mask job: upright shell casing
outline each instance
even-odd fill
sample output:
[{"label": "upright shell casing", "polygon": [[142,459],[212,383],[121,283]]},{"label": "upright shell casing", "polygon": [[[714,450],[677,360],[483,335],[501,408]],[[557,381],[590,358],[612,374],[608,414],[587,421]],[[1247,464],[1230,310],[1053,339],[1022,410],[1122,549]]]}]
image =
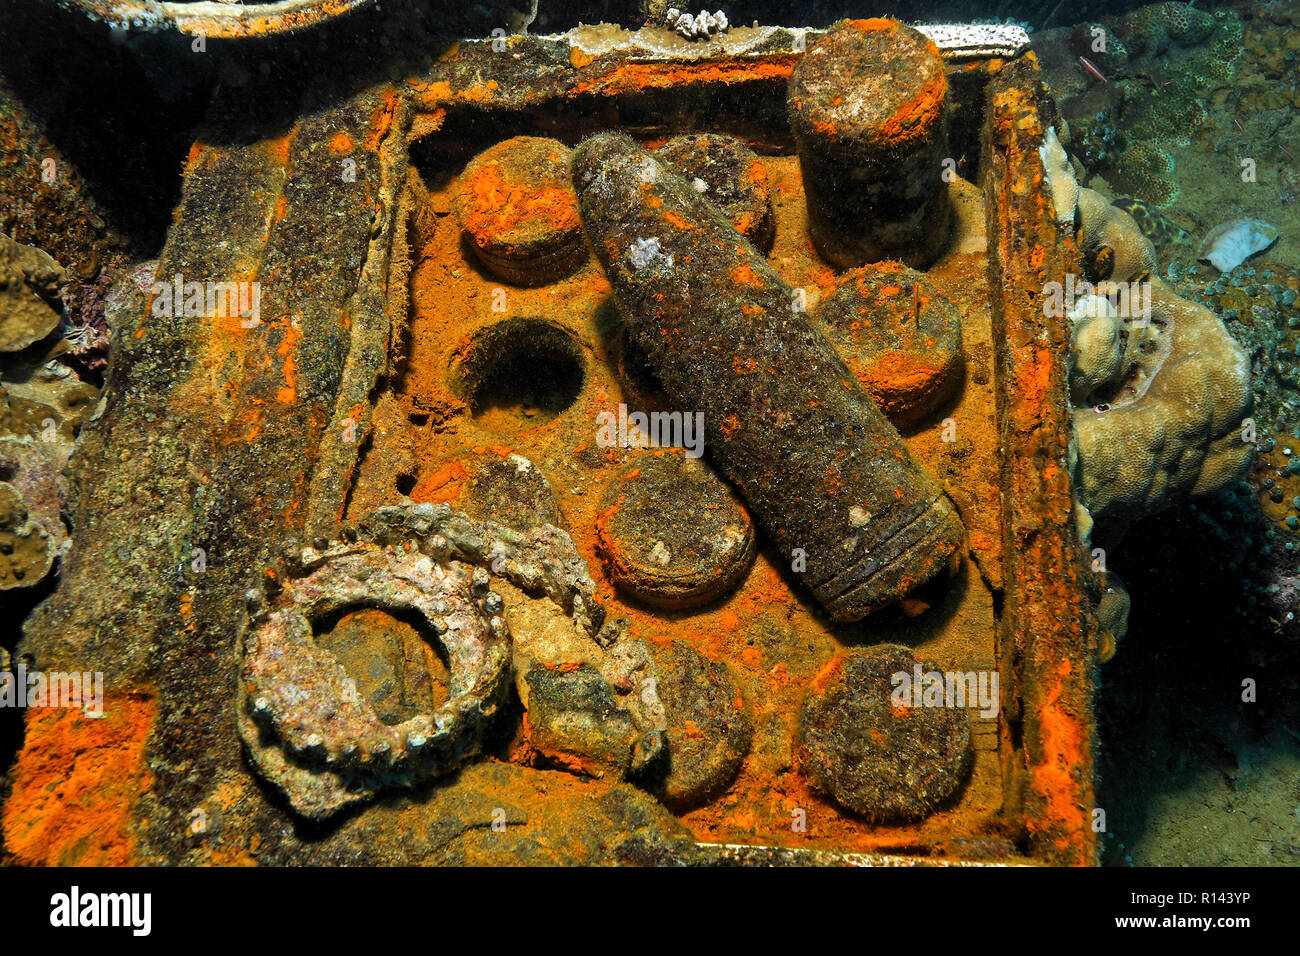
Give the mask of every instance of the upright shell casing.
[{"label": "upright shell casing", "polygon": [[820,255],[842,269],[896,258],[915,268],[925,268],[937,258],[949,234],[950,208],[943,174],[945,161],[952,163],[948,142],[947,78],[938,48],[919,31],[890,19],[843,20],[810,47],[793,70],[788,89],[788,116],[797,147],[807,203],[810,234]]}]

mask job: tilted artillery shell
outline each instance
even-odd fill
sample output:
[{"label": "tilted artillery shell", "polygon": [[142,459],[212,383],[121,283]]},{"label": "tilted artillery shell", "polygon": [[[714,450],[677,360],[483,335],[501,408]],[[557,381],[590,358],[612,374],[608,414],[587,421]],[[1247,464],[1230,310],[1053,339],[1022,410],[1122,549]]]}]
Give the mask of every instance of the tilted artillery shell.
[{"label": "tilted artillery shell", "polygon": [[800,307],[798,299],[746,240],[685,180],[622,134],[604,133],[585,140],[575,151],[572,170],[587,235],[607,274],[632,335],[680,409],[702,412],[711,459],[738,487],[763,527],[798,569],[803,558],[805,580],[834,620],[853,621],[900,597],[941,570],[962,540],[963,527],[950,503]]}]

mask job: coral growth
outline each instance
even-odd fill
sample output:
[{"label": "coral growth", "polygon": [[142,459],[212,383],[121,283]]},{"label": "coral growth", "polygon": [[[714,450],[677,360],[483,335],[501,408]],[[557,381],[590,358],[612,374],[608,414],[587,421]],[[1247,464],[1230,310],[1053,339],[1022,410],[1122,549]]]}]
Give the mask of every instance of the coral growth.
[{"label": "coral growth", "polygon": [[664,25],[687,39],[707,39],[728,30],[730,26],[726,15],[721,9],[712,14],[703,10],[693,17],[674,8],[670,8],[665,12]]},{"label": "coral growth", "polygon": [[0,590],[31,586],[40,582],[49,571],[53,563],[55,550],[50,537],[40,523],[30,517],[27,507],[18,491],[8,483],[0,482]]},{"label": "coral growth", "polygon": [[1173,63],[1179,72],[1204,88],[1228,80],[1232,77],[1243,31],[1241,21],[1235,12],[1225,10],[1210,12],[1198,10],[1191,5],[1177,2],[1163,2],[1144,6],[1122,17],[1116,26],[1116,32],[1128,43],[1131,59],[1149,63]]},{"label": "coral growth", "polygon": [[1090,281],[1109,280],[1126,282],[1153,272],[1157,264],[1154,247],[1141,231],[1131,216],[1122,209],[1111,204],[1100,193],[1083,187],[1078,192],[1078,216],[1080,224],[1078,239]]},{"label": "coral growth", "polygon": [[0,372],[0,589],[29,588],[44,580],[68,545],[67,530],[61,519],[63,492],[60,475],[78,431],[99,393],[95,387],[81,381],[66,363],[75,348],[55,333],[62,318],[61,290],[69,276],[48,254],[0,235],[0,353],[6,357]]},{"label": "coral growth", "polygon": [[1068,223],[1073,221],[1078,199],[1078,183],[1073,173],[1068,154],[1062,145],[1054,128],[1048,128],[1044,143],[1040,151],[1051,189],[1053,206],[1058,222]]},{"label": "coral growth", "polygon": [[1090,294],[1080,301],[1068,315],[1071,325],[1071,353],[1068,365],[1069,370],[1071,401],[1077,405],[1087,404],[1089,395],[1116,377],[1123,363],[1125,327],[1118,311],[1105,296]]},{"label": "coral growth", "polygon": [[1127,145],[1127,140],[1115,121],[1111,109],[1100,109],[1093,114],[1070,119],[1071,147],[1074,157],[1090,175],[1113,165],[1114,161]]},{"label": "coral growth", "polygon": [[1111,181],[1114,188],[1137,197],[1159,208],[1168,207],[1178,196],[1180,187],[1174,177],[1175,163],[1168,151],[1153,142],[1137,142],[1124,151],[1118,158]]},{"label": "coral growth", "polygon": [[[1195,497],[1216,493],[1238,482],[1255,453],[1249,422],[1253,403],[1249,359],[1216,315],[1197,302],[1177,296],[1173,288],[1153,275],[1157,267],[1155,249],[1132,216],[1091,189],[1078,191],[1079,240],[1088,281],[1098,283],[1071,310],[1070,388],[1075,432],[1071,453],[1077,500],[1076,515],[1081,536],[1116,543],[1134,520]],[[1104,618],[1100,657],[1109,658],[1126,628],[1128,598],[1117,578],[1108,577],[1103,564],[1100,575],[1099,612]]]},{"label": "coral growth", "polygon": [[1179,77],[1167,82],[1155,93],[1130,84],[1125,85],[1119,106],[1126,132],[1130,139],[1140,145],[1145,141],[1182,146],[1190,144],[1192,136],[1206,121],[1208,113],[1201,99],[1202,89],[1192,77]]},{"label": "coral growth", "polygon": [[1104,73],[1115,73],[1125,68],[1131,52],[1110,27],[1090,22],[1081,22],[1073,28],[1067,41],[1070,51],[1076,56],[1083,56],[1096,63]]},{"label": "coral growth", "polygon": [[1108,407],[1077,409],[1074,414],[1078,453],[1081,496],[1096,519],[1106,518],[1120,525],[1196,495],[1211,494],[1238,481],[1250,463],[1254,447],[1242,440],[1243,423],[1252,410],[1248,359],[1217,317],[1202,306],[1177,297],[1165,283],[1153,279],[1150,327],[1154,345],[1122,373],[1128,376]]},{"label": "coral growth", "polygon": [[[1085,36],[1077,35],[1072,40],[1072,49],[1081,55],[1103,62],[1118,98],[1115,117],[1131,141],[1153,145],[1187,145],[1208,118],[1204,100],[1233,77],[1243,29],[1237,14],[1226,11],[1209,13],[1180,2],[1152,3],[1128,13],[1106,31],[1104,48],[1098,51],[1094,42],[1084,49]],[[1124,189],[1163,206],[1171,200],[1125,185]],[[1143,175],[1135,171],[1131,176],[1140,180]]]},{"label": "coral growth", "polygon": [[61,266],[39,249],[23,245],[0,233],[0,352],[15,352],[41,340],[55,329],[60,321],[59,288],[67,279]]},{"label": "coral growth", "polygon": [[1207,39],[1215,28],[1215,18],[1209,13],[1196,9],[1189,4],[1174,2],[1160,2],[1140,7],[1122,18],[1118,29],[1129,41],[1135,54],[1158,56],[1166,52],[1171,45],[1186,47],[1196,45]]}]

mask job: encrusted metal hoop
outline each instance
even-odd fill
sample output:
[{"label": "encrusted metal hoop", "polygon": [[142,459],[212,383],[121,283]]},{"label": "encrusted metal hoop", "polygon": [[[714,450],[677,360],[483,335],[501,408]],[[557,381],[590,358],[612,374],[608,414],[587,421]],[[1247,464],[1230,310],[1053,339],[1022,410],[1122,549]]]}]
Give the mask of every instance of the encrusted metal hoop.
[{"label": "encrusted metal hoop", "polygon": [[[240,714],[240,731],[262,773],[282,788],[297,811],[314,818],[323,817],[386,786],[411,786],[452,770],[478,751],[487,722],[496,712],[509,684],[511,650],[500,598],[488,590],[488,573],[453,562],[445,567],[418,551],[407,552],[370,543],[338,544],[315,556],[308,574],[286,581],[272,608],[258,609],[244,638]],[[383,723],[334,655],[314,642],[314,626],[333,614],[364,607],[415,613],[446,648],[451,675],[449,700],[432,713],[420,713],[393,727]]]}]

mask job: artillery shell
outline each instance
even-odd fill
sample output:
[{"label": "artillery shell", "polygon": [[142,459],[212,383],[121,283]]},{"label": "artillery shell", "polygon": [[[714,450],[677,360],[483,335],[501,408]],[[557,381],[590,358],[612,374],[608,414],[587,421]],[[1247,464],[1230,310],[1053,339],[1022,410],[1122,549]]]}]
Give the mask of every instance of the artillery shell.
[{"label": "artillery shell", "polygon": [[705,433],[713,462],[737,485],[761,525],[787,555],[834,620],[853,621],[903,595],[941,570],[962,540],[963,528],[953,508],[800,306],[798,299],[724,217],[685,180],[622,134],[605,133],[587,139],[574,152],[573,173],[587,235],[606,272],[634,338],[679,408],[704,413]]},{"label": "artillery shell", "polygon": [[[732,489],[702,461],[671,454],[639,457],[608,486],[597,531],[611,580],[624,591],[649,604],[672,608],[694,607],[729,593],[741,583],[752,565],[756,550],[754,526]],[[679,507],[665,509],[664,502],[675,502]]]},{"label": "artillery shell", "polygon": [[801,766],[817,789],[827,792],[841,805],[878,822],[923,819],[958,790],[974,764],[973,736],[965,712],[954,706],[923,706],[922,685],[912,684],[905,706],[895,701],[900,676],[936,672],[936,664],[918,661],[907,647],[884,644],[845,654],[823,673],[819,686],[806,700],[800,719],[797,750]]},{"label": "artillery shell", "polygon": [[788,115],[797,146],[807,202],[810,232],[818,252],[832,264],[846,268],[893,258],[920,269],[934,261],[947,238],[950,212],[942,176],[948,149],[947,79],[936,45],[918,31],[890,19],[841,21],[807,50],[793,71],[788,88]]}]

